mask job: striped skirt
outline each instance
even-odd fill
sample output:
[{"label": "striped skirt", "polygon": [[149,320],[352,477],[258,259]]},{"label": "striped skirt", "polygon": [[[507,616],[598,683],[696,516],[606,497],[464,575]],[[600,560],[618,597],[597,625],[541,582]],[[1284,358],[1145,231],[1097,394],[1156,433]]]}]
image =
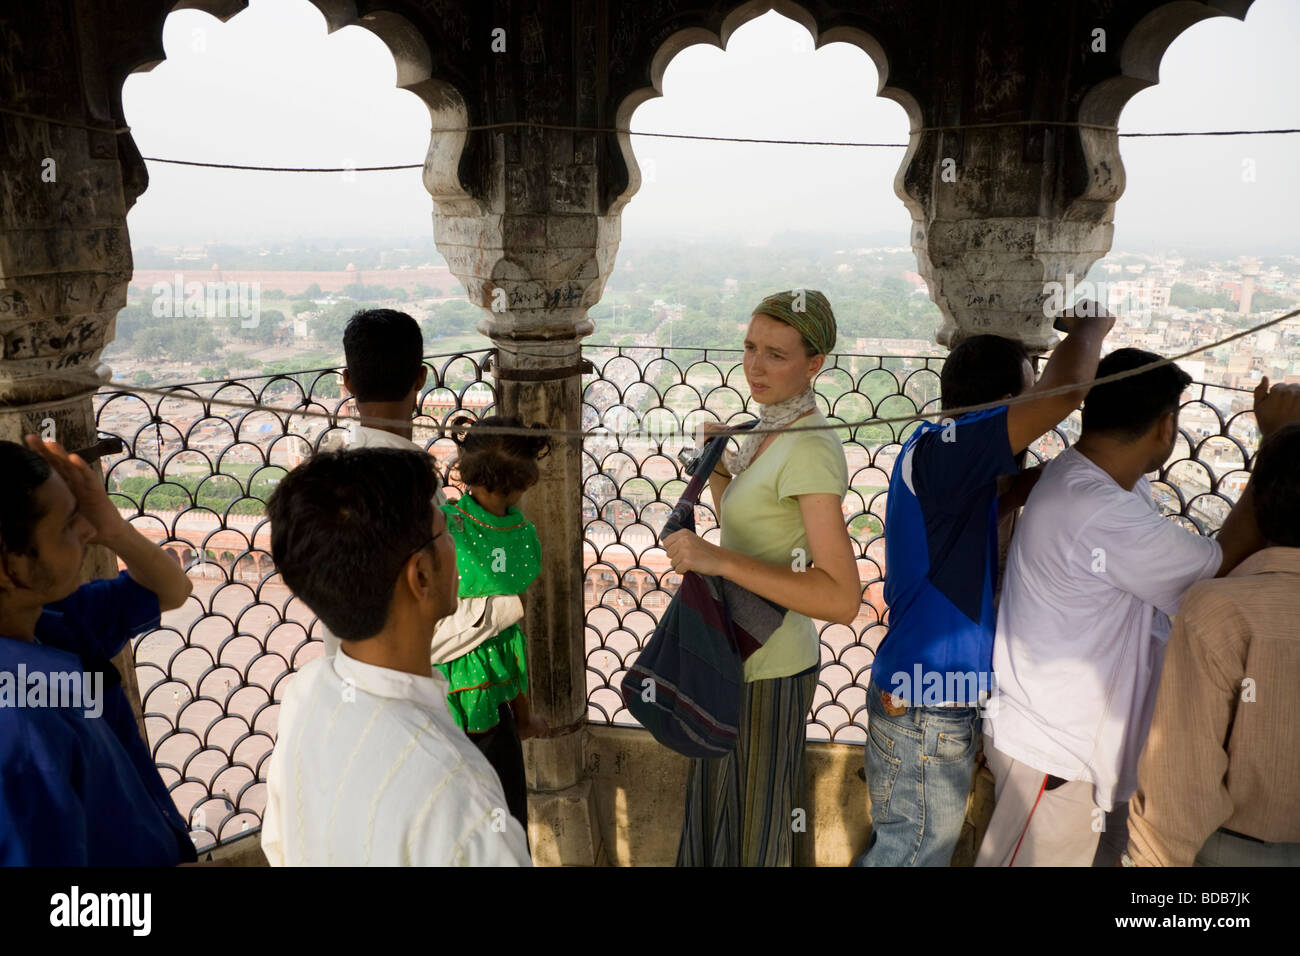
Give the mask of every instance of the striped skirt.
[{"label": "striped skirt", "polygon": [[[804,799],[806,732],[806,719],[817,685],[817,667],[794,676],[745,683],[742,698],[737,749],[722,759],[692,759],[688,778],[685,816],[677,860],[677,866],[791,866],[797,858],[797,841],[810,824]],[[795,827],[794,810],[801,809],[801,826]]]}]

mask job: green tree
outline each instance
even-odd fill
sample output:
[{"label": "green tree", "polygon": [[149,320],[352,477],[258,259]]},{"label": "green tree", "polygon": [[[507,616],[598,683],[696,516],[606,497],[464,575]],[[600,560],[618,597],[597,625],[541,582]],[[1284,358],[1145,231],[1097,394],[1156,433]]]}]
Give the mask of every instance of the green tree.
[{"label": "green tree", "polygon": [[1188,284],[1176,283],[1171,288],[1170,303],[1175,306],[1187,309],[1207,309],[1214,308],[1233,309],[1235,305],[1230,294],[1226,292],[1217,294],[1201,291]]},{"label": "green tree", "polygon": [[132,351],[135,356],[142,360],[150,360],[158,358],[163,354],[166,344],[166,337],[162,329],[155,327],[148,327],[135,335]]},{"label": "green tree", "polygon": [[257,325],[251,328],[239,330],[248,335],[251,340],[260,344],[269,344],[274,341],[278,329],[285,324],[286,318],[281,310],[272,309],[260,311]]},{"label": "green tree", "polygon": [[433,337],[463,333],[475,329],[482,316],[482,310],[463,300],[455,300],[437,305],[431,311],[428,326]]},{"label": "green tree", "polygon": [[662,323],[656,333],[656,342],[662,346],[697,348],[733,348],[738,346],[742,338],[734,324],[698,311],[687,310],[680,321]]},{"label": "green tree", "polygon": [[116,320],[114,340],[125,345],[131,345],[136,334],[143,329],[155,324],[159,321],[152,316],[148,308],[140,305],[131,305],[119,310]]},{"label": "green tree", "polygon": [[357,303],[349,301],[342,301],[323,308],[314,319],[309,320],[309,331],[312,338],[319,342],[332,344],[341,342],[344,330],[349,319],[357,310]]},{"label": "green tree", "polygon": [[1255,292],[1252,298],[1252,309],[1254,312],[1294,308],[1296,301],[1293,297],[1260,290]]}]

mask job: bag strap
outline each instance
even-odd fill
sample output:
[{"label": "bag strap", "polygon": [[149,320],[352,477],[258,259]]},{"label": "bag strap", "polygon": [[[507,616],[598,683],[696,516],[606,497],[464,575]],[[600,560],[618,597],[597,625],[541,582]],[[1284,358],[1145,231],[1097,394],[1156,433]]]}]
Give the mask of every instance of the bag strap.
[{"label": "bag strap", "polygon": [[661,537],[682,530],[694,530],[694,510],[705,487],[724,451],[728,440],[735,434],[755,427],[759,420],[755,419],[715,435],[707,441],[695,467],[695,471],[665,524]]}]

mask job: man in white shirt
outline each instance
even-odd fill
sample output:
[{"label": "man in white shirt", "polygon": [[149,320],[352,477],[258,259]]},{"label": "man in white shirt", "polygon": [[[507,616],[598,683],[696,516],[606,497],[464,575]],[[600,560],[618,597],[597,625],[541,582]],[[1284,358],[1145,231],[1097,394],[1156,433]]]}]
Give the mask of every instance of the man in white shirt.
[{"label": "man in white shirt", "polygon": [[419,394],[426,384],[428,369],[423,363],[423,340],[419,324],[408,314],[388,309],[359,310],[348,321],[343,338],[345,365],[342,375],[344,388],[353,398],[359,420],[352,423],[347,438],[348,447],[383,447],[424,450],[412,441],[412,420],[418,404]]},{"label": "man in white shirt", "polygon": [[[1048,463],[1029,497],[1012,542],[993,649],[996,695],[987,712],[985,753],[995,777],[996,806],[975,865],[1103,865],[1116,862],[1124,847],[1126,803],[1136,784],[1136,763],[1149,728],[1170,622],[1185,591],[1199,579],[1225,574],[1264,544],[1255,523],[1249,488],[1226,520],[1217,540],[1198,534],[1159,514],[1146,475],[1161,468],[1176,442],[1179,399],[1191,377],[1173,364],[1092,388],[1084,402],[1082,435],[1077,444]],[[1157,354],[1121,348],[1101,361],[1098,378],[1156,362]],[[1257,412],[1268,389],[1256,393]]]},{"label": "man in white shirt", "polygon": [[349,450],[323,453],[286,475],[268,503],[273,558],[286,585],[342,640],[338,654],[310,662],[293,676],[281,704],[278,739],[269,766],[261,843],[271,865],[529,865],[524,830],[510,814],[499,782],[488,762],[453,721],[446,702],[447,684],[429,663],[434,625],[457,606],[455,547],[442,512],[433,503],[438,484],[434,460],[423,452],[388,449]]},{"label": "man in white shirt", "polygon": [[[423,338],[418,322],[407,313],[386,309],[359,310],[348,321],[343,338],[345,365],[342,376],[344,389],[353,397],[358,417],[350,423],[346,440],[346,448],[394,448],[425,452],[412,438],[412,420],[427,380],[428,369],[423,362]],[[522,602],[515,594],[463,598],[452,613],[437,623],[432,644],[432,663],[450,660],[523,618]],[[324,644],[326,658],[338,654],[341,641],[321,622],[316,629]],[[435,492],[434,505],[439,508],[447,502],[441,486]]]},{"label": "man in white shirt", "polygon": [[[345,367],[342,374],[344,390],[352,396],[358,417],[349,424],[344,444],[349,448],[391,448],[424,451],[412,438],[412,420],[427,379],[428,369],[423,363],[423,338],[418,322],[407,313],[387,309],[358,310],[348,321],[343,336]],[[321,623],[316,632],[324,642],[326,657],[338,654],[339,640]],[[440,507],[447,500],[440,486],[435,495],[435,506]],[[460,616],[473,611],[467,608],[458,610]]]}]

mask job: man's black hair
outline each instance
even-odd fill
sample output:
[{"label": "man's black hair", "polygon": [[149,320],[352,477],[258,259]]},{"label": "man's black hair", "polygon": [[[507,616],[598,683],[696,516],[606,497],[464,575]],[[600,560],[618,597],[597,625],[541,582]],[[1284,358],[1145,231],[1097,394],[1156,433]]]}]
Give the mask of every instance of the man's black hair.
[{"label": "man's black hair", "polygon": [[944,410],[996,401],[1007,395],[1015,396],[1021,393],[1025,385],[1023,364],[1031,358],[1021,342],[991,334],[981,334],[962,339],[951,351],[944,362],[941,373],[941,405]]},{"label": "man's black hair", "polygon": [[439,486],[434,458],[417,450],[364,448],[319,454],[284,477],[269,500],[272,558],[285,583],[339,639],[360,640],[376,635],[385,625],[401,568],[415,551],[429,542],[434,516],[433,498]]},{"label": "man's black hair", "polygon": [[36,492],[49,478],[52,472],[49,464],[43,457],[24,446],[10,441],[0,441],[0,551],[15,554],[31,554],[33,546],[32,534],[35,526],[44,515],[36,500]]},{"label": "man's black hair", "polygon": [[1272,545],[1300,548],[1300,423],[1293,423],[1279,429],[1263,441],[1253,466],[1253,490],[1256,519],[1263,537]]},{"label": "man's black hair", "polygon": [[422,366],[423,340],[419,324],[409,314],[389,309],[360,310],[349,319],[343,338],[345,359],[356,400],[360,402],[397,401],[406,397],[417,384]]},{"label": "man's black hair", "polygon": [[[1082,411],[1082,428],[1084,432],[1105,433],[1127,440],[1134,440],[1145,434],[1162,416],[1178,409],[1182,392],[1192,380],[1191,375],[1171,363],[1115,382],[1095,386],[1087,392]],[[1098,378],[1140,367],[1159,360],[1160,356],[1151,352],[1133,348],[1122,348],[1111,353],[1100,361],[1097,371]]]}]

